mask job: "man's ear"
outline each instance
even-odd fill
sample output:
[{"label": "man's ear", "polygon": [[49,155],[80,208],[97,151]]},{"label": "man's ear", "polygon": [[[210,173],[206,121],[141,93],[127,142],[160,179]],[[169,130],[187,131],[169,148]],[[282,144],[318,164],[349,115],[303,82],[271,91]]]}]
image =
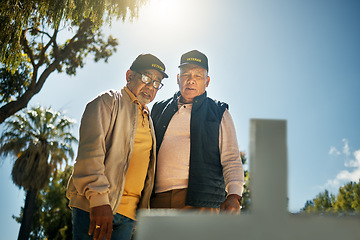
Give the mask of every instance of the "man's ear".
[{"label": "man's ear", "polygon": [[207,88],[210,82],[210,76],[207,76],[206,82],[206,86]]},{"label": "man's ear", "polygon": [[133,75],[133,71],[131,70],[127,70],[126,75],[126,81],[129,82],[132,80]]}]

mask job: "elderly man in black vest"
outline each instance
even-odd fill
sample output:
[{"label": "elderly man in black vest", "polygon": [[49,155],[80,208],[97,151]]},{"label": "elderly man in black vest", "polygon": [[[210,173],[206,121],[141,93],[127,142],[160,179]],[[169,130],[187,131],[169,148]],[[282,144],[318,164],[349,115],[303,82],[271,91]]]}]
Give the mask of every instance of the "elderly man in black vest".
[{"label": "elderly man in black vest", "polygon": [[244,173],[233,122],[226,103],[217,101],[207,97],[206,89],[210,83],[208,60],[206,56],[197,50],[193,50],[182,55],[180,61],[180,72],[177,76],[177,81],[180,90],[172,98],[155,103],[150,114],[154,123],[157,145],[157,164],[154,193],[151,200],[151,208],[192,209],[215,212],[224,211],[240,213],[243,187],[244,183]]}]

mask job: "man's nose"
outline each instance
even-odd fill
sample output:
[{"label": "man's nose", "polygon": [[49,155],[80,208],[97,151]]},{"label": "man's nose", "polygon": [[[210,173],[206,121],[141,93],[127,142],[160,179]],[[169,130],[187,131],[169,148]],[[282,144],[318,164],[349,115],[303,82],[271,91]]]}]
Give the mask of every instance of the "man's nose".
[{"label": "man's nose", "polygon": [[189,75],[189,78],[187,80],[188,83],[193,84],[195,81],[195,76],[193,75]]}]

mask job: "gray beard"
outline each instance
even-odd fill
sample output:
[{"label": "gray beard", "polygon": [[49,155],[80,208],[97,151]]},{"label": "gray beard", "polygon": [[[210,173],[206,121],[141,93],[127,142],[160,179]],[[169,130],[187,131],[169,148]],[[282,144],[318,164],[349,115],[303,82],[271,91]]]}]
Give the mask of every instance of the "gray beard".
[{"label": "gray beard", "polygon": [[140,95],[137,97],[137,98],[139,102],[143,105],[146,105],[150,103],[151,101],[150,100],[145,98]]}]

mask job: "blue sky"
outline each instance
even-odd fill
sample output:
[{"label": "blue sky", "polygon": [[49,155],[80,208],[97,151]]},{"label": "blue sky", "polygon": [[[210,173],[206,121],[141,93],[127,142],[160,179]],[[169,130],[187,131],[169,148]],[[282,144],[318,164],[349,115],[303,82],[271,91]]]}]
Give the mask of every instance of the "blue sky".
[{"label": "blue sky", "polygon": [[[119,39],[119,44],[116,54],[110,58],[108,63],[88,61],[84,68],[79,70],[75,77],[70,77],[64,74],[52,74],[39,94],[31,100],[30,106],[38,105],[49,106],[56,110],[65,110],[67,115],[79,122],[86,103],[101,92],[110,89],[121,89],[125,84],[125,72],[139,53],[151,53],[157,56],[165,63],[169,79],[164,80],[165,85],[157,94],[155,101],[170,97],[179,88],[176,84],[176,75],[181,54],[190,50],[197,49],[205,53],[209,59],[209,74],[211,78],[208,90],[208,96],[228,103],[235,125],[240,149],[248,154],[249,136],[249,123],[251,118],[280,119],[287,119],[288,133],[288,184],[289,210],[295,212],[304,206],[305,202],[315,197],[318,193],[327,189],[335,193],[339,186],[350,181],[357,181],[360,177],[360,138],[359,134],[360,72],[360,2],[356,0],[305,0],[301,1],[275,0],[268,1],[218,0],[152,0],[139,12],[139,18],[131,22],[116,22],[106,30],[106,34],[111,34]],[[10,216],[18,215],[23,202],[24,193],[11,183],[10,171],[10,161],[3,161],[0,172],[2,197],[0,201],[3,210],[0,219],[0,225],[8,239],[16,239],[19,226]],[[78,124],[73,131],[78,136]]]}]

